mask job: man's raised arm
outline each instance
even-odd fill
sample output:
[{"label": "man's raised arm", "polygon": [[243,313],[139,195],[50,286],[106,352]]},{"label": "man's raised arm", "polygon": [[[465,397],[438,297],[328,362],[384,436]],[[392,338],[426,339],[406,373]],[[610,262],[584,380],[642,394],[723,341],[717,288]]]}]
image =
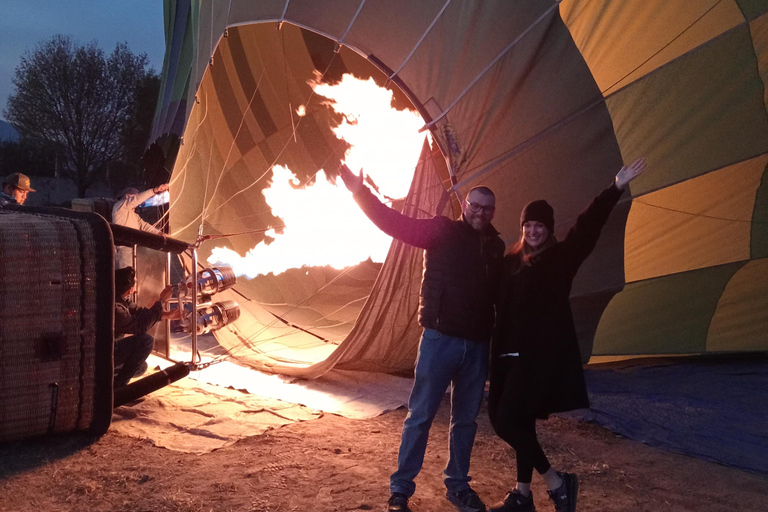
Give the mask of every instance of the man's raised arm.
[{"label": "man's raised arm", "polygon": [[429,219],[416,219],[406,216],[382,203],[363,183],[362,168],[358,176],[354,173],[343,163],[339,168],[339,175],[361,209],[375,225],[385,233],[408,244],[424,249],[431,248],[438,244],[447,225],[447,219],[436,217]]}]

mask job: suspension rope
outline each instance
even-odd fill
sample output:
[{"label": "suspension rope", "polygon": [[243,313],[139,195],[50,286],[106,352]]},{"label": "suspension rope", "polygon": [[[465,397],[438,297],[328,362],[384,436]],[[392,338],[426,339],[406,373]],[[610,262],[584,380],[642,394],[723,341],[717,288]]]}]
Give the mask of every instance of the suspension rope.
[{"label": "suspension rope", "polygon": [[[211,196],[211,202],[215,196],[222,179],[229,159],[236,144],[236,141],[240,133],[245,122],[246,117],[251,110],[252,105],[259,91],[262,80],[265,72],[262,68],[262,72],[250,99],[247,108],[243,109],[239,126],[235,134],[232,138],[228,152],[224,161],[222,164],[214,190]],[[204,198],[203,210],[201,224],[204,222],[209,203],[205,203],[206,198]]]},{"label": "suspension rope", "polygon": [[200,243],[201,242],[209,240],[214,240],[218,239],[244,235],[248,234],[263,233],[273,229],[277,229],[286,228],[285,224],[280,226],[274,226],[266,228],[251,230],[240,232],[225,234],[214,234],[204,235],[199,238]]},{"label": "suspension rope", "polygon": [[[268,169],[252,183],[246,187],[238,191],[221,204],[211,212],[207,212],[209,216],[215,213],[233,199],[251,188],[257,184],[272,171],[272,168],[285,151],[290,143],[290,138],[289,138],[275,157],[272,162],[267,168]],[[322,81],[336,58],[336,53],[333,53],[327,67],[326,68],[321,75],[320,81]],[[307,107],[315,95],[315,92],[313,88],[306,103]],[[300,117],[296,126],[297,130],[301,124],[304,117]]]},{"label": "suspension rope", "polygon": [[286,0],[283,11],[281,15],[278,24],[279,27],[284,22],[285,18],[290,2],[290,0]]},{"label": "suspension rope", "polygon": [[[204,101],[205,109],[202,118],[193,131],[191,144],[190,148],[187,152],[187,157],[179,171],[182,178],[181,191],[177,196],[175,201],[172,199],[169,205],[168,214],[178,204],[183,194],[184,189],[186,185],[187,169],[190,162],[195,153],[195,149],[197,142],[197,135],[198,131],[208,117],[208,110],[207,89],[205,92]],[[186,229],[193,224],[201,216],[197,216],[188,224],[182,228],[173,231],[173,233],[177,233]],[[172,178],[170,184],[173,185],[180,177]],[[195,97],[197,98],[197,93]]]},{"label": "suspension rope", "polygon": [[459,182],[451,187],[454,192],[458,192],[458,189],[464,186],[490,171],[495,169],[502,163],[533,145],[540,141],[552,132],[558,129],[572,121],[598,105],[604,103],[604,98],[601,94],[599,97],[580,109],[566,116],[555,123],[547,127],[532,137],[515,146],[509,150],[499,155],[489,162],[484,168]]},{"label": "suspension rope", "polygon": [[602,91],[603,94],[612,89],[660,53],[667,48],[689,30],[697,23],[723,1],[721,0],[717,0],[716,2],[691,23],[681,32],[669,41],[646,59],[645,60],[612,84]]},{"label": "suspension rope", "polygon": [[415,53],[423,42],[434,26],[441,17],[444,12],[452,0],[447,0],[443,6],[416,44],[408,55],[398,68],[389,75],[388,79],[391,80],[398,74],[411,58]]},{"label": "suspension rope", "polygon": [[290,93],[287,68],[287,61],[285,49],[285,42],[284,38],[285,32],[281,28],[280,31],[284,77],[284,82],[285,102],[288,106],[289,115],[290,115],[293,138],[295,143],[297,143],[296,125],[294,121],[294,114],[291,101],[290,100]]},{"label": "suspension rope", "polygon": [[[496,156],[479,166],[486,166],[478,172],[464,179],[459,183],[452,187],[453,192],[457,192],[459,188],[469,183],[490,171],[513,156],[539,141],[554,130],[559,128],[598,105],[602,103],[608,98],[620,92],[620,90],[606,96],[605,92],[609,90],[629,76],[662,51],[693,27],[697,23],[703,19],[705,15],[712,11],[722,0],[718,0],[684,29],[650,57],[635,67],[619,80],[605,90],[601,91],[601,95],[588,104],[580,110],[566,116],[543,130],[537,134],[507,151]],[[739,26],[743,24],[747,22],[742,22]]]},{"label": "suspension rope", "polygon": [[667,211],[686,215],[694,217],[703,218],[713,220],[749,224],[768,224],[768,220],[739,219],[710,215],[702,213],[698,213],[677,209],[655,204],[652,204],[635,198],[631,200],[634,203],[642,204],[642,205]]},{"label": "suspension rope", "polygon": [[[313,328],[328,327],[327,325],[323,326],[318,325],[299,327],[272,312],[276,319],[264,325],[257,332],[245,337],[238,334],[240,341],[233,349],[226,348],[227,354],[218,357],[219,361],[230,357],[238,358],[237,354],[243,349],[248,348],[266,356],[270,357],[269,352],[260,348],[260,346],[279,338],[291,335],[291,333],[287,333],[267,338],[258,338],[267,330],[277,324],[278,321],[282,322],[295,330],[301,330],[316,337],[324,343],[335,343],[334,341],[322,337],[308,330]],[[337,276],[314,292],[300,303],[294,305],[281,314],[284,316],[303,307],[313,298],[319,293],[353,269],[355,267],[347,267]],[[329,318],[329,316],[353,304],[362,300],[367,300],[369,296],[354,299],[333,311],[315,320],[315,322]],[[203,237],[207,239],[239,235],[235,234]],[[337,321],[336,326],[344,324]],[[297,363],[303,362],[301,361],[294,361]],[[238,234],[248,234],[245,232]],[[243,297],[250,301],[253,300]]]},{"label": "suspension rope", "polygon": [[424,131],[429,129],[442,119],[485,74],[520,41],[535,27],[555,10],[563,0],[556,0],[554,4],[549,8],[535,21],[520,34],[479,73],[470,83],[452,102],[443,112],[430,122],[424,125],[420,131]]},{"label": "suspension rope", "polygon": [[[260,339],[255,344],[253,339],[259,336],[271,327],[278,323],[278,321],[290,326],[288,322],[273,313],[268,311],[274,318],[271,322],[265,324],[257,332],[245,337],[240,334],[236,334],[239,340],[238,344],[231,348],[232,349],[222,346],[227,352],[214,358],[214,360],[223,360],[232,357],[237,357],[237,353],[244,348],[248,348],[252,350],[266,354],[267,353],[259,349],[258,345],[266,343],[273,340],[292,335],[292,332],[284,333],[273,337]],[[325,342],[323,338],[319,337],[317,338]],[[299,330],[294,326],[292,330]],[[287,312],[290,313],[292,309]]]},{"label": "suspension rope", "polygon": [[367,0],[361,0],[359,5],[347,28],[340,38],[337,42],[337,48],[340,48],[344,43],[346,37],[350,31]]},{"label": "suspension rope", "polygon": [[[262,351],[257,347],[269,340],[256,340],[259,336],[270,328],[277,324],[278,321],[290,326],[288,322],[273,313],[275,319],[265,324],[257,331],[247,336],[237,336],[241,340],[239,344],[232,349],[227,349],[228,355],[235,355],[241,348],[250,348],[265,354],[267,353]],[[286,311],[282,313],[283,316],[287,315],[303,306],[316,295],[351,271],[352,267],[347,267],[327,283],[322,286],[311,295],[299,303],[293,306]],[[326,339],[313,334],[315,336],[327,343]],[[293,327],[295,331],[298,328]]]},{"label": "suspension rope", "polygon": [[211,1],[210,5],[211,9],[210,15],[209,38],[209,61],[210,65],[213,65],[213,32],[214,10],[214,3],[216,2]]}]

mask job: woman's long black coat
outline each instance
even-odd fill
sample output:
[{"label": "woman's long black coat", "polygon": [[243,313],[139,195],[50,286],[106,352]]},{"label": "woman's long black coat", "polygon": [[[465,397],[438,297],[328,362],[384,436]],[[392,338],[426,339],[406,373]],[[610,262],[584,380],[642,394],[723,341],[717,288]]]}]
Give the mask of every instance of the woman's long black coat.
[{"label": "woman's long black coat", "polygon": [[[572,281],[579,267],[594,248],[601,230],[623,192],[612,184],[600,194],[579,217],[564,239],[535,257],[530,265],[520,265],[518,258],[512,255],[506,257],[497,310],[497,324],[491,348],[491,378],[489,408],[493,422],[498,407],[511,408],[522,416],[545,418],[551,413],[589,407],[578,344],[569,301]],[[501,356],[517,352],[519,356]]]}]

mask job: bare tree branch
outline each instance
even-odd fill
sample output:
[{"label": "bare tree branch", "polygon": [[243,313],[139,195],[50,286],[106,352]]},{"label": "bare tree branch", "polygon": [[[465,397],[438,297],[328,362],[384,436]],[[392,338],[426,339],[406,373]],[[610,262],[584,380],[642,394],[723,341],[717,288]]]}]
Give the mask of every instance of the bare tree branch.
[{"label": "bare tree branch", "polygon": [[51,142],[60,148],[59,159],[62,173],[77,183],[80,198],[97,178],[104,176],[111,165],[126,156],[126,136],[141,134],[134,128],[138,94],[148,79],[157,78],[152,70],[147,70],[147,56],[133,54],[124,43],[117,44],[111,54],[107,55],[94,43],[78,46],[68,37],[58,35],[41,43],[32,51],[23,55],[13,78],[15,93],[9,97],[5,114],[24,139]]}]

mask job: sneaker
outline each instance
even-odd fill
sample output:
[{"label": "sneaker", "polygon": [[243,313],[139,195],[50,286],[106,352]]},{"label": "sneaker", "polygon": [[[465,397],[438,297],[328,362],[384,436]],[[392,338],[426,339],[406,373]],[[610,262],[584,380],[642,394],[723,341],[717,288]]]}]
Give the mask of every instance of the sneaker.
[{"label": "sneaker", "polygon": [[503,502],[490,509],[489,512],[536,512],[535,509],[532,493],[530,493],[526,498],[519,490],[515,489],[509,492],[508,492]]},{"label": "sneaker", "polygon": [[556,512],[575,512],[576,506],[578,487],[578,479],[576,475],[571,473],[557,472],[562,480],[561,486],[557,489],[553,491],[548,491],[549,497],[554,503]]},{"label": "sneaker", "polygon": [[408,505],[408,496],[405,494],[397,492],[393,492],[388,501],[388,505],[387,512],[410,512]]},{"label": "sneaker", "polygon": [[486,507],[482,501],[473,489],[468,488],[455,493],[448,491],[446,493],[446,498],[461,512],[486,512]]},{"label": "sneaker", "polygon": [[145,360],[133,374],[133,378],[139,377],[143,375],[147,372],[148,368],[148,364]]}]

